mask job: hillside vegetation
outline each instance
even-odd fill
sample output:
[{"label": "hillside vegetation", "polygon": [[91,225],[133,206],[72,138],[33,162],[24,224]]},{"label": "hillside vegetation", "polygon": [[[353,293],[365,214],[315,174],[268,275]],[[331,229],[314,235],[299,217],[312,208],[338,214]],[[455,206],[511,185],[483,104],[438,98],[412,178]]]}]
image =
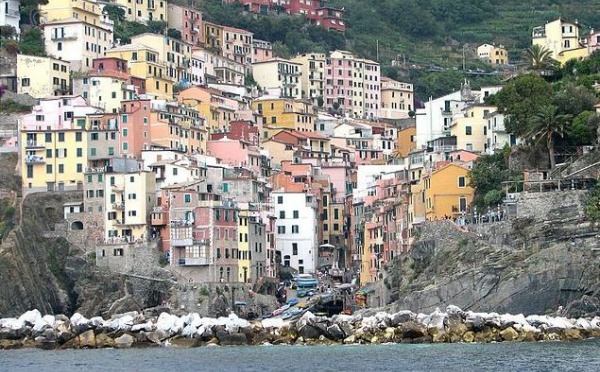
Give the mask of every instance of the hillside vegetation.
[{"label": "hillside vegetation", "polygon": [[[228,5],[219,0],[204,0],[200,3],[187,0],[176,0],[177,3],[198,6],[208,21],[253,31],[255,38],[272,42],[275,54],[284,57],[306,52],[325,52],[341,48],[349,50],[360,56],[380,61],[385,75],[415,84],[416,96],[421,100],[445,94],[456,89],[466,77],[474,88],[484,84],[494,84],[500,82],[497,76],[467,74],[463,70],[479,69],[491,72],[491,67],[477,60],[474,47],[482,43],[501,43],[508,49],[512,62],[519,63],[526,48],[530,45],[532,28],[560,17],[580,21],[586,33],[590,27],[600,29],[600,10],[597,0],[541,0],[537,1],[503,0],[464,0],[459,2],[447,0],[381,0],[375,1],[353,0],[329,0],[332,6],[345,9],[348,28],[344,35],[334,31],[329,32],[308,23],[303,17],[274,14],[267,16],[245,13],[239,4]],[[391,67],[394,59],[401,66]],[[436,71],[426,71],[432,66],[436,67]]]}]

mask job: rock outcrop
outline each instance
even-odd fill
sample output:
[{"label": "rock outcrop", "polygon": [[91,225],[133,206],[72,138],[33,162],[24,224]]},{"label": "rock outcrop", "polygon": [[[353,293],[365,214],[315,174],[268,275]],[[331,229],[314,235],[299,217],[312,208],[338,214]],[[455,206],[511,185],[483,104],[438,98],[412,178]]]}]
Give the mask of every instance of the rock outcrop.
[{"label": "rock outcrop", "polygon": [[531,314],[546,314],[561,311],[566,315],[579,317],[600,315],[600,299],[598,290],[600,282],[600,268],[597,263],[600,243],[597,237],[600,232],[595,225],[585,220],[583,213],[586,191],[563,191],[558,192],[522,194],[518,196],[517,211],[505,221],[460,227],[449,221],[427,222],[419,229],[410,253],[396,260],[384,280],[393,310],[408,309],[417,312],[428,312],[451,303],[475,312],[488,312],[492,311]]},{"label": "rock outcrop", "polygon": [[489,342],[526,342],[546,340],[574,341],[592,337],[600,337],[600,317],[575,319],[534,315],[530,316],[464,311],[455,306],[448,306],[443,313],[438,308],[431,314],[417,314],[407,311],[393,313],[377,312],[372,314],[336,315],[330,318],[317,316],[307,311],[295,320],[290,321],[274,318],[250,322],[231,314],[227,317],[211,318],[201,317],[196,313],[190,313],[179,316],[166,313],[149,317],[137,311],[116,315],[107,320],[97,317],[88,319],[78,313],[69,318],[62,316],[43,315],[37,310],[29,311],[16,318],[0,318],[0,349],[35,347],[45,349],[84,348],[121,348],[159,346],[195,347],[205,345],[235,346],[240,345],[285,344],[307,345],[328,344],[426,343]]}]

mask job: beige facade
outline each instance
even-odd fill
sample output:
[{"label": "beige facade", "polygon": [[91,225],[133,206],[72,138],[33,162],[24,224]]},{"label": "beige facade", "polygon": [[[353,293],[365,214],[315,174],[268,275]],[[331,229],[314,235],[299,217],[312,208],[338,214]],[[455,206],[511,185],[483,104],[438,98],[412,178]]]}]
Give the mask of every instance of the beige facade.
[{"label": "beige facade", "polygon": [[451,127],[450,134],[457,137],[457,148],[480,153],[487,151],[487,138],[488,134],[487,121],[487,116],[491,113],[497,110],[496,107],[487,105],[474,105],[468,107],[463,110],[465,116],[460,116],[454,119]]},{"label": "beige facade", "polygon": [[263,89],[270,89],[279,90],[281,97],[300,99],[302,96],[300,79],[301,75],[301,64],[281,58],[276,58],[262,62],[257,62],[252,65],[254,79]]},{"label": "beige facade", "polygon": [[552,58],[558,61],[562,64],[568,60],[574,58],[582,58],[588,55],[589,50],[580,43],[580,25],[576,22],[567,21],[559,18],[559,19],[547,23],[543,26],[534,27],[532,33],[532,44],[541,46],[552,52]]},{"label": "beige facade", "polygon": [[148,236],[148,229],[147,218],[156,204],[155,179],[155,174],[148,171],[137,171],[139,172],[107,173],[104,178],[104,191],[105,196],[104,203],[105,216],[104,214],[105,240],[110,241],[124,240],[128,242],[144,241]]},{"label": "beige facade", "polygon": [[491,44],[481,44],[477,49],[477,54],[480,59],[485,60],[490,63],[496,65],[507,65],[509,62],[508,58],[508,54],[506,50],[502,45],[498,46]]},{"label": "beige facade", "polygon": [[309,53],[305,54],[299,55],[291,59],[292,62],[301,63],[301,93],[303,98],[312,101],[314,106],[318,106],[319,98],[324,99],[325,91],[326,55],[318,53]]},{"label": "beige facade", "polygon": [[148,33],[132,37],[131,44],[139,44],[148,46],[158,52],[158,62],[166,64],[165,77],[175,83],[179,82],[183,80],[192,81],[190,70],[192,51],[192,45],[170,37],[163,35]]},{"label": "beige facade", "polygon": [[167,21],[167,0],[113,0],[114,3],[125,9],[125,16],[128,21],[134,21],[144,23],[152,20],[157,21]]},{"label": "beige facade", "polygon": [[19,54],[17,57],[17,92],[21,94],[28,94],[35,98],[45,98],[58,95],[68,94],[70,89],[69,85],[70,73],[70,62],[48,57],[42,57],[23,55]]},{"label": "beige facade", "polygon": [[389,78],[381,78],[381,106],[380,117],[390,119],[401,119],[408,118],[410,111],[414,110],[414,104],[413,85],[406,83],[396,81]]}]

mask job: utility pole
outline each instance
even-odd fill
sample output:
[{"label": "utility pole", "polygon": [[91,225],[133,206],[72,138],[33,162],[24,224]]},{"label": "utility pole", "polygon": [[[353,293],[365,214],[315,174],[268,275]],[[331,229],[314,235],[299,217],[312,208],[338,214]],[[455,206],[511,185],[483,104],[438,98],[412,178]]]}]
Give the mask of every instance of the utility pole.
[{"label": "utility pole", "polygon": [[380,40],[376,39],[376,59],[378,63],[379,61],[379,41]]}]

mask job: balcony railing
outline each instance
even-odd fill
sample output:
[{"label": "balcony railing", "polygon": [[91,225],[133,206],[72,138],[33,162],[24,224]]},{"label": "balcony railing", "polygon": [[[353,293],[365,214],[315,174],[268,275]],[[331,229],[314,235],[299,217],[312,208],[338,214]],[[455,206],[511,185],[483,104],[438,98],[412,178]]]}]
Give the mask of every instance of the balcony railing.
[{"label": "balcony railing", "polygon": [[7,12],[4,14],[9,17],[20,17],[20,11],[17,9],[8,8]]},{"label": "balcony railing", "polygon": [[70,34],[56,34],[51,36],[51,40],[57,41],[64,40],[77,40],[78,36],[77,34],[73,34],[69,33]]},{"label": "balcony railing", "polygon": [[113,209],[119,210],[123,210],[125,206],[124,207],[124,203],[120,202],[116,202],[118,203],[113,203],[112,205]]},{"label": "balcony railing", "polygon": [[26,164],[44,164],[45,162],[45,161],[44,157],[35,155],[26,155],[25,159],[24,159]]},{"label": "balcony railing", "polygon": [[45,145],[42,144],[35,141],[30,140],[26,142],[25,147],[26,148],[45,148]]},{"label": "balcony railing", "polygon": [[171,241],[171,245],[174,246],[189,246],[193,245],[193,240],[190,236],[190,238],[172,238]]},{"label": "balcony railing", "polygon": [[204,257],[199,257],[201,258],[179,258],[178,262],[180,266],[206,266],[211,264],[209,263],[211,263],[209,259]]}]

